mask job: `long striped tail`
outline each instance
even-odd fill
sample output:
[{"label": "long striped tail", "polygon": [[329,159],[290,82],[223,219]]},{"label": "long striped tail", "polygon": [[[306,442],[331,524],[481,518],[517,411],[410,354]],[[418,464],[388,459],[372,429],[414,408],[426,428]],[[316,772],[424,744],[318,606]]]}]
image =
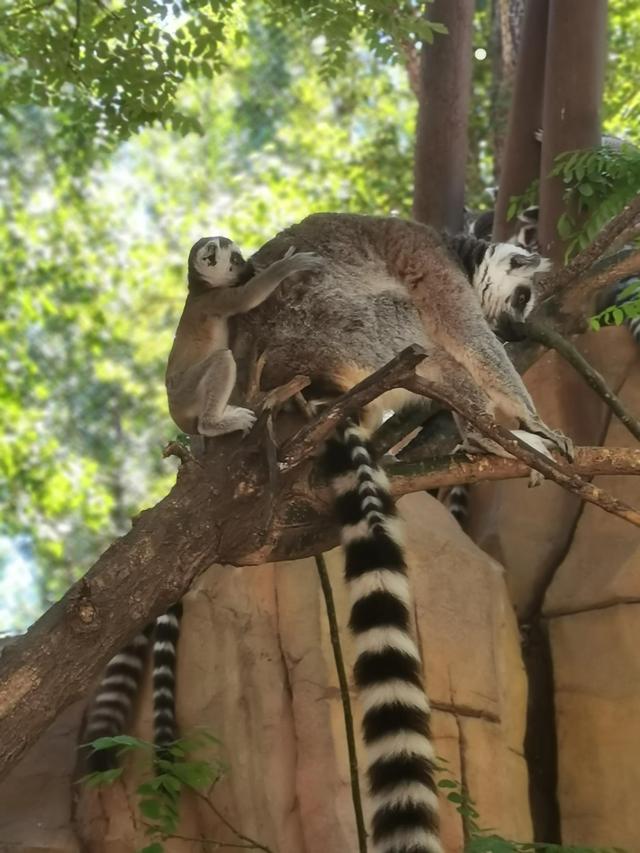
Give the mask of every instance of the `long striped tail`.
[{"label": "long striped tail", "polygon": [[449,511],[463,530],[464,530],[469,518],[469,488],[466,484],[461,484],[446,488],[438,495],[439,499]]},{"label": "long striped tail", "polygon": [[342,540],[346,561],[345,574],[351,601],[350,627],[357,641],[354,679],[359,691],[363,708],[363,735],[367,752],[367,776],[373,808],[372,835],[375,853],[444,853],[439,838],[437,791],[434,779],[435,759],[430,739],[430,709],[423,685],[419,652],[410,630],[411,596],[402,542],[394,504],[386,476],[375,461],[364,430],[349,423],[337,437],[326,442],[325,462],[336,496],[336,508],[342,527]]},{"label": "long striped tail", "polygon": [[[122,733],[131,714],[133,704],[139,690],[147,655],[151,625],[145,631],[139,634],[108,662],[104,674],[88,712],[82,738],[84,743],[96,740],[101,737],[113,737]],[[117,749],[112,748],[88,753],[87,762],[90,771],[103,771],[115,767]]]},{"label": "long striped tail", "polygon": [[175,713],[176,656],[182,612],[182,603],[175,604],[162,616],[156,620],[153,648],[153,700],[154,740],[158,757],[164,758],[169,756],[167,749],[177,738],[177,727]]}]

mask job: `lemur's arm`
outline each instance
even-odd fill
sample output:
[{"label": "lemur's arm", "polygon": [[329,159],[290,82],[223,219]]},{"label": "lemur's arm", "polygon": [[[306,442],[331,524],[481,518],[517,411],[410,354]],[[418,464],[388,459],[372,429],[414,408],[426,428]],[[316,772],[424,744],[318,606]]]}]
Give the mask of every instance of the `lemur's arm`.
[{"label": "lemur's arm", "polygon": [[314,253],[308,252],[302,252],[294,255],[295,248],[291,247],[283,258],[273,263],[265,269],[259,272],[244,285],[233,287],[217,288],[206,293],[206,306],[211,313],[220,316],[229,316],[248,312],[262,303],[277,287],[288,276],[298,272],[320,270],[324,264],[323,259]]}]

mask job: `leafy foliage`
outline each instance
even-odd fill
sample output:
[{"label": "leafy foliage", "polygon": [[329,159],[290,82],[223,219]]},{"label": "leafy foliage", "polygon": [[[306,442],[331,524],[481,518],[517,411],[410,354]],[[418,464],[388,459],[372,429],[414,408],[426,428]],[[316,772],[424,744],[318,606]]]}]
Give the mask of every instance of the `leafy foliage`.
[{"label": "leafy foliage", "polygon": [[552,175],[561,177],[565,186],[565,198],[567,209],[558,222],[558,232],[563,239],[568,241],[567,250],[568,257],[589,245],[606,222],[613,218],[637,192],[640,185],[640,150],[629,144],[625,144],[618,150],[604,146],[600,148],[563,153],[555,161]]},{"label": "leafy foliage", "polygon": [[[451,776],[445,767],[441,765],[440,772],[445,777],[440,779],[438,786],[441,790],[448,791],[445,798],[454,805],[461,817],[465,835],[469,840],[465,847],[465,853],[625,853],[618,848],[599,848],[583,846],[560,845],[548,843],[522,842],[507,840],[488,829],[482,829],[478,823],[479,815],[470,797],[459,781]],[[439,758],[441,764],[446,764],[446,760]]]},{"label": "leafy foliage", "polygon": [[346,0],[296,0],[264,2],[209,0],[17,0],[0,0],[0,104],[5,111],[29,104],[53,108],[61,135],[69,137],[69,148],[90,156],[156,121],[182,134],[203,129],[197,117],[177,107],[180,85],[187,79],[210,79],[224,68],[223,48],[228,38],[239,49],[249,33],[254,16],[260,15],[267,26],[285,29],[295,26],[308,40],[320,39],[320,73],[325,80],[344,69],[354,35],[362,35],[372,55],[385,62],[397,61],[402,44],[433,41],[435,33],[447,32],[443,25],[425,19],[422,5],[408,0],[371,0],[356,4]]},{"label": "leafy foliage", "polygon": [[[139,853],[164,853],[163,841],[177,834],[180,817],[180,799],[182,792],[187,788],[201,793],[211,788],[225,773],[225,766],[218,761],[204,760],[189,760],[188,755],[193,751],[218,743],[216,738],[204,731],[200,731],[192,736],[175,741],[168,749],[171,758],[161,758],[155,755],[155,748],[152,743],[129,735],[97,738],[88,745],[95,751],[116,749],[120,759],[124,754],[133,752],[141,755],[148,767],[147,776],[137,787],[138,809],[145,822],[146,831],[151,843],[143,848]],[[90,773],[79,781],[90,788],[113,784],[122,774],[122,767]],[[153,775],[148,774],[153,767]]]},{"label": "leafy foliage", "polygon": [[620,326],[627,320],[631,320],[640,317],[640,278],[635,278],[625,286],[616,297],[615,302],[605,308],[597,314],[588,319],[592,330],[597,331],[603,327],[612,325]]}]

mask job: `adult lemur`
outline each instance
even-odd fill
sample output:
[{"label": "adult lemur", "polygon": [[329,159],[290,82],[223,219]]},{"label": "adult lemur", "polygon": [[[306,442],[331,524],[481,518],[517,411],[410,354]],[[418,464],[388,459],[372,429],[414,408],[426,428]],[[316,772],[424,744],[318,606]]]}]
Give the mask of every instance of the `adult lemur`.
[{"label": "adult lemur", "polygon": [[[281,385],[296,373],[309,374],[321,394],[342,392],[383,365],[406,346],[417,342],[427,350],[423,374],[444,385],[453,384],[489,413],[498,408],[527,429],[547,437],[568,453],[571,442],[543,425],[524,386],[492,331],[524,316],[534,303],[533,273],[541,268],[540,260],[512,246],[491,250],[485,243],[448,241],[426,227],[396,219],[320,213],[285,231],[263,247],[252,260],[261,266],[281,257],[290,246],[321,254],[325,268],[284,282],[272,298],[248,314],[237,317],[234,353],[241,357],[254,345],[268,353],[263,377],[267,386]],[[440,853],[433,753],[429,736],[429,706],[422,687],[420,655],[410,630],[411,597],[401,539],[384,475],[376,464],[361,426],[347,424],[327,447],[324,459],[332,474],[346,555],[346,575],[352,602],[350,625],[356,637],[355,679],[362,695],[364,736],[368,753],[368,776],[373,805],[372,836],[377,853]],[[375,423],[379,409],[401,407],[411,396],[400,389],[368,409],[366,422]]]}]

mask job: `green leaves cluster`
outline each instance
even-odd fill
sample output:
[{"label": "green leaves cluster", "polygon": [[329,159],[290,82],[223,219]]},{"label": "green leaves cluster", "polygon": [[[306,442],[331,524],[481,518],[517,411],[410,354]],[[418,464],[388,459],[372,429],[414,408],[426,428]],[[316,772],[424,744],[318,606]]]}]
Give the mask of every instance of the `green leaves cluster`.
[{"label": "green leaves cluster", "polygon": [[592,330],[597,331],[603,327],[612,325],[620,327],[625,321],[640,317],[640,279],[635,278],[617,294],[616,301],[597,314],[589,318],[589,323]]},{"label": "green leaves cluster", "polygon": [[[598,848],[583,846],[560,845],[548,843],[522,842],[507,840],[488,829],[482,829],[478,823],[479,815],[468,793],[457,779],[453,778],[446,768],[441,766],[440,771],[444,776],[438,783],[439,788],[450,792],[445,796],[449,802],[453,803],[461,818],[465,835],[469,840],[465,847],[465,853],[625,853],[618,848]],[[446,760],[439,758],[440,763],[446,764]]]},{"label": "green leaves cluster", "polygon": [[635,196],[640,186],[640,150],[629,144],[623,143],[619,149],[603,146],[598,148],[564,153],[557,158],[551,175],[561,177],[565,187],[565,198],[569,212],[563,213],[558,223],[558,231],[563,240],[568,241],[567,252],[568,257],[589,245],[604,225],[619,212],[629,200]]},{"label": "green leaves cluster", "polygon": [[0,106],[5,110],[29,104],[55,108],[61,132],[70,136],[78,146],[108,147],[147,124],[158,121],[182,132],[201,129],[197,119],[181,112],[175,102],[179,85],[188,77],[211,77],[221,68],[220,47],[225,35],[224,24],[230,5],[219,0],[125,0],[17,0],[0,0]]},{"label": "green leaves cluster", "polygon": [[[139,853],[162,853],[164,846],[163,842],[177,833],[180,820],[180,798],[183,791],[190,789],[200,793],[211,788],[226,772],[224,765],[218,761],[188,760],[189,754],[204,747],[218,744],[218,740],[207,732],[200,731],[191,736],[175,741],[166,751],[172,758],[156,756],[154,745],[147,741],[127,735],[97,738],[88,745],[95,751],[115,750],[120,758],[128,753],[135,752],[142,756],[149,769],[153,766],[154,773],[137,786],[138,809],[145,823],[145,831],[151,841]],[[111,784],[121,777],[124,768],[118,767],[109,770],[96,772],[87,775],[79,781],[90,789]]]}]

